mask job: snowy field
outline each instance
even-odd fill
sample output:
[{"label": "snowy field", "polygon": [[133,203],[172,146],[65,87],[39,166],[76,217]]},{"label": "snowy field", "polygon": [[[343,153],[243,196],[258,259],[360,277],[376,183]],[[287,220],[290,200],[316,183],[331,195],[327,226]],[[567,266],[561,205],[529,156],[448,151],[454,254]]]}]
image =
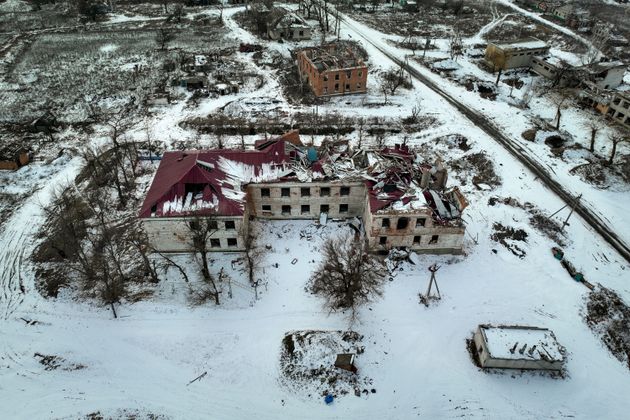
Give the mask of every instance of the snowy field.
[{"label": "snowy field", "polygon": [[[81,159],[65,157],[53,163],[55,170],[40,169],[30,186],[23,175],[13,188],[3,188],[27,197],[0,227],[0,397],[3,419],[39,419],[80,418],[95,412],[118,419],[126,414],[148,419],[152,415],[175,419],[326,418],[336,419],[483,418],[520,419],[562,418],[591,419],[625,419],[630,411],[630,371],[610,354],[582,319],[588,289],[572,280],[549,251],[556,243],[529,224],[530,214],[521,208],[500,204],[488,206],[490,197],[513,197],[550,215],[564,204],[505,151],[430,90],[414,81],[413,89],[397,93],[386,106],[366,108],[362,104],[383,101],[376,87],[367,96],[336,98],[320,107],[319,112],[337,112],[343,115],[406,117],[417,104],[438,122],[429,129],[408,135],[408,144],[441,155],[446,162],[472,153],[487,152],[502,185],[481,191],[469,182],[462,189],[471,204],[464,213],[467,233],[465,256],[421,256],[417,264],[404,263],[386,284],[383,297],[361,309],[358,321],[350,327],[347,314],[325,312],[322,301],[304,288],[318,260],[322,240],[350,228],[333,222],[321,228],[308,221],[259,223],[262,243],[272,246],[266,258],[257,301],[251,288],[237,286],[247,283],[240,269],[230,270],[236,254],[217,255],[212,271],[225,267],[234,279],[233,297],[222,296],[222,305],[189,306],[182,279],[173,272],[157,287],[152,298],[137,303],[125,302],[118,308],[120,318],[113,319],[109,310],[91,302],[79,301],[69,292],[56,299],[43,299],[36,291],[33,269],[27,260],[37,243],[35,236],[43,222],[42,207],[48,204],[54,189],[72,179],[80,171]],[[375,394],[342,396],[328,407],[321,397],[287,387],[281,376],[282,340],[288,332],[299,330],[349,330],[362,334],[365,352],[357,357],[358,372],[371,378]],[[560,380],[534,373],[486,374],[473,364],[465,345],[478,323],[533,325],[551,329],[567,352],[566,377]],[[630,266],[576,215],[566,230],[565,253],[589,281],[614,289],[630,303]],[[212,113],[230,103],[278,100],[280,109],[290,114],[307,109],[291,105],[278,93],[279,83],[273,71],[260,69],[268,82],[260,90],[200,101],[198,108],[185,108],[184,101],[149,115],[145,124],[167,149],[176,141],[193,139],[196,134],[177,124],[183,120]],[[585,191],[600,211],[609,213],[620,234],[630,235],[630,224],[624,212],[628,192],[598,192],[565,173],[567,168],[560,163],[559,178],[575,191]],[[441,80],[455,95],[477,107],[496,112],[498,123],[517,138],[524,123],[519,115],[481,99]],[[495,223],[526,231],[527,239],[513,242],[526,253],[522,259],[491,238]],[[443,300],[428,308],[420,304],[418,294],[425,292],[429,278],[428,265],[442,264],[437,276]],[[231,17],[238,9],[225,10],[226,27],[237,41],[253,42],[257,39],[239,27]],[[371,77],[393,65],[375,49],[364,45],[370,55]],[[470,151],[448,146],[445,135],[466,135]],[[558,165],[536,144],[530,149],[551,165]],[[342,27],[342,37],[360,38],[350,27]],[[288,55],[288,43],[268,45]],[[387,144],[401,142],[405,134],[385,138]],[[238,53],[239,59],[251,66],[249,55]],[[539,103],[542,112],[550,112],[547,101]],[[129,135],[143,138],[142,126]],[[96,134],[90,141],[98,145],[104,139]],[[210,145],[210,138],[201,136],[200,145]],[[180,262],[193,266],[183,255]],[[306,230],[311,239],[300,237]],[[450,185],[459,183],[452,175]]]}]

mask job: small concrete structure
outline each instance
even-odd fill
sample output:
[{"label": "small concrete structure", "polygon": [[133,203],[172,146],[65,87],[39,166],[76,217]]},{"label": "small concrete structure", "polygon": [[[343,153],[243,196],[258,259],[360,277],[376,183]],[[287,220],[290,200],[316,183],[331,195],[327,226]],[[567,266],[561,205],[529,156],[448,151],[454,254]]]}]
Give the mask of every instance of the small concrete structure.
[{"label": "small concrete structure", "polygon": [[480,365],[484,368],[517,369],[548,370],[562,370],[564,359],[561,346],[557,343],[554,333],[548,329],[526,326],[500,326],[480,325],[474,335],[474,342]]},{"label": "small concrete structure", "polygon": [[345,354],[338,354],[334,365],[338,368],[349,371],[356,374],[358,370],[354,364],[355,354],[351,353],[347,353]]}]

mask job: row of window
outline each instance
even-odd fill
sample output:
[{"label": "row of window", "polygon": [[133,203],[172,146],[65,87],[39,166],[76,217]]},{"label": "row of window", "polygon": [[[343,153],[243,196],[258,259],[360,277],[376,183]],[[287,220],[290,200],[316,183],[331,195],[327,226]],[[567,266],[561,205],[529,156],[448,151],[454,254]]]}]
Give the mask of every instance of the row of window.
[{"label": "row of window", "polygon": [[[211,238],[210,240],[210,244],[211,248],[221,248],[221,239],[217,238]],[[227,247],[237,247],[237,238],[228,238],[226,239]]]},{"label": "row of window", "polygon": [[[292,206],[288,205],[281,205],[281,215],[290,215],[292,211]],[[311,205],[300,205],[301,214],[311,214]],[[320,213],[329,213],[331,207],[327,204],[322,204],[319,208]],[[339,213],[348,213],[348,204],[339,204]],[[262,209],[263,213],[271,213],[272,211],[271,205],[262,205]]]},{"label": "row of window", "polygon": [[[434,244],[438,244],[439,239],[439,235],[432,235],[431,239],[428,244],[430,245]],[[386,245],[387,243],[388,237],[386,236],[380,236],[379,239],[379,244],[382,245]],[[421,241],[421,236],[418,235],[413,237],[413,245],[419,245]]]},{"label": "row of window", "polygon": [[[406,217],[401,217],[397,219],[396,230],[403,230],[409,227],[410,219]],[[415,227],[424,227],[426,223],[426,218],[417,218],[415,221]],[[389,218],[383,218],[381,226],[384,228],[391,228],[391,222]]]},{"label": "row of window", "polygon": [[512,54],[512,56],[536,55],[546,52],[543,50],[539,50],[535,51],[532,51],[517,53]]},{"label": "row of window", "polygon": [[[351,86],[348,82],[346,85],[345,83],[345,91],[349,91],[351,90]],[[334,87],[334,92],[339,92],[339,85],[337,82]],[[328,87],[324,87],[323,89],[323,93],[325,94],[328,93]],[[357,83],[356,85],[356,89],[361,89],[361,83]]]},{"label": "row of window", "polygon": [[628,109],[630,106],[630,102],[624,101],[622,102],[621,98],[617,97],[612,100],[612,104],[615,105],[620,105],[620,103],[622,108]]},{"label": "row of window", "polygon": [[[331,194],[331,187],[319,187],[319,197],[329,197]],[[311,197],[311,187],[300,187],[300,197]],[[281,197],[290,197],[291,193],[291,188],[285,187],[280,188]],[[261,188],[261,197],[271,197],[271,188]],[[340,196],[346,196],[350,195],[350,187],[340,187]]]},{"label": "row of window", "polygon": [[[225,220],[223,223],[225,230],[235,230],[235,221],[231,220]],[[208,220],[208,230],[211,231],[218,230],[219,228],[218,222],[215,220]],[[189,225],[192,230],[200,230],[201,226],[199,221],[194,220],[189,222]]]},{"label": "row of window", "polygon": [[[352,70],[347,70],[345,71],[346,75],[346,79],[351,79],[352,77]],[[334,77],[334,80],[340,80],[340,73],[336,73]],[[323,81],[328,81],[328,75],[325,74],[323,77]],[[362,72],[360,69],[358,72],[358,77],[361,78],[362,76]]]}]

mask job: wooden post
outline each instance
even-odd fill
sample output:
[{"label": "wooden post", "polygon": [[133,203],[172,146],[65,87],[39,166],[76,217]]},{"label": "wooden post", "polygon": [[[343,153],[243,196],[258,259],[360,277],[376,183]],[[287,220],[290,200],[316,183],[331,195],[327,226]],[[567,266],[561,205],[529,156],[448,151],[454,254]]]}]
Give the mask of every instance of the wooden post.
[{"label": "wooden post", "polygon": [[567,227],[569,218],[571,217],[576,207],[582,196],[582,194],[580,194],[574,201],[570,212],[569,214],[563,223],[561,230],[563,232],[566,225]]}]

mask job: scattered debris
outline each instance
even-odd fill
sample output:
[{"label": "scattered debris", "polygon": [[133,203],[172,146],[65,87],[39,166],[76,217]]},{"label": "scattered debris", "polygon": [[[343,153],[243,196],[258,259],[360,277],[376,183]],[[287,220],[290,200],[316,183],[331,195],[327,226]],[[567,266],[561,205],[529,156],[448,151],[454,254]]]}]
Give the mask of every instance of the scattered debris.
[{"label": "scattered debris", "polygon": [[85,369],[87,366],[81,364],[77,364],[69,363],[63,358],[59,356],[51,355],[47,355],[36,352],[34,355],[34,357],[39,359],[39,363],[43,365],[46,371],[55,370],[59,368],[64,371],[71,371]]},{"label": "scattered debris", "polygon": [[285,334],[280,358],[281,372],[281,383],[293,391],[299,393],[305,393],[309,396],[331,396],[337,398],[342,395],[346,395],[357,390],[366,389],[372,384],[372,379],[366,376],[357,375],[356,356],[364,353],[364,348],[361,344],[363,336],[353,331],[308,331],[295,331]]},{"label": "scattered debris", "polygon": [[594,289],[593,284],[587,281],[582,273],[577,271],[572,263],[568,260],[564,258],[564,251],[561,249],[553,246],[552,251],[554,258],[560,261],[562,265],[567,271],[572,278],[577,282],[584,284],[588,288],[592,290]]},{"label": "scattered debris", "polygon": [[511,241],[527,242],[527,238],[528,234],[522,229],[515,229],[511,227],[503,225],[499,223],[494,223],[492,228],[496,231],[490,236],[493,240],[500,243],[515,255],[522,259],[526,256],[526,251]]},{"label": "scattered debris", "polygon": [[530,224],[555,242],[561,246],[564,246],[566,238],[559,223],[542,213],[542,211],[534,205],[528,202],[521,203],[516,199],[512,197],[507,197],[503,198],[496,196],[491,196],[488,201],[488,206],[494,206],[499,203],[513,207],[518,207],[528,212],[531,216],[529,220]]},{"label": "scattered debris", "polygon": [[630,370],[630,308],[615,291],[604,287],[600,285],[599,287],[588,295],[587,299],[585,320],[587,324],[599,337],[605,345],[618,360],[624,363]]}]

